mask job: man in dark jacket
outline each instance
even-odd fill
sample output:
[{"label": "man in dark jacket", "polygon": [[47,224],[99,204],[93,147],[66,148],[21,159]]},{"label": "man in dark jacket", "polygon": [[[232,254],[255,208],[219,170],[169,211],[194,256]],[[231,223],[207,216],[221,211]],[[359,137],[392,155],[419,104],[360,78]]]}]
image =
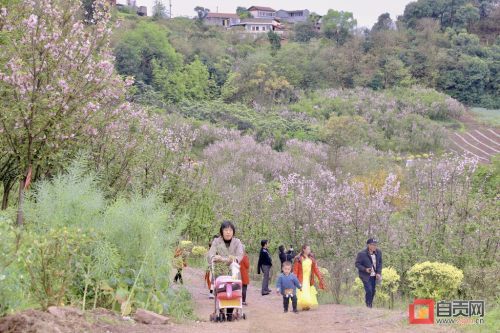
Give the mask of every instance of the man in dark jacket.
[{"label": "man in dark jacket", "polygon": [[359,273],[359,277],[363,283],[365,291],[365,300],[366,306],[370,308],[372,307],[376,289],[376,280],[381,280],[382,264],[382,252],[377,247],[377,240],[371,238],[367,240],[367,248],[359,252],[356,259],[355,265]]},{"label": "man in dark jacket", "polygon": [[271,290],[269,289],[270,273],[271,275],[272,260],[271,256],[268,251],[268,240],[261,240],[261,249],[258,262],[258,266],[257,271],[259,275],[262,270],[263,274],[262,287],[261,291],[262,295],[267,295],[271,293]]}]

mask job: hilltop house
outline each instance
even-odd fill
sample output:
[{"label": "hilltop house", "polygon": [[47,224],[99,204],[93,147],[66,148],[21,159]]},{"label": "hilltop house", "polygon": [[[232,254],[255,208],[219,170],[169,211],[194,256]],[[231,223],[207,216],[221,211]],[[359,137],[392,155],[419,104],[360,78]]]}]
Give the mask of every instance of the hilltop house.
[{"label": "hilltop house", "polygon": [[266,19],[270,19],[274,18],[276,14],[275,10],[269,7],[255,6],[250,6],[252,7],[248,8],[248,12],[252,15],[252,17],[257,19],[261,19],[265,18]]},{"label": "hilltop house", "polygon": [[278,33],[282,33],[281,28],[280,22],[274,19],[252,18],[242,19],[240,23],[230,26],[233,27],[243,27],[245,32],[258,34],[261,33],[267,33],[270,31],[274,31]]},{"label": "hilltop house", "polygon": [[229,13],[213,13],[209,12],[205,18],[205,23],[208,25],[227,27],[231,27],[232,26],[240,23],[240,18],[237,14]]},{"label": "hilltop house", "polygon": [[302,10],[292,10],[290,11],[281,9],[276,12],[275,16],[280,19],[280,20],[285,22],[292,23],[304,22],[308,20],[310,13],[310,11],[306,9]]},{"label": "hilltop house", "polygon": [[147,16],[147,6],[137,6],[136,1],[137,0],[107,0],[110,5],[115,6],[118,8],[128,8],[133,10],[140,16]]}]

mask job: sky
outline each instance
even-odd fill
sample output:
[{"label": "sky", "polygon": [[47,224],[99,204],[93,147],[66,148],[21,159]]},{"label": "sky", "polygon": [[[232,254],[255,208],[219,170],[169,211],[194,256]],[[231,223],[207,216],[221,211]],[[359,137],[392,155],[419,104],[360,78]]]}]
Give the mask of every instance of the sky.
[{"label": "sky", "polygon": [[[192,17],[196,14],[193,9],[197,6],[209,8],[211,12],[217,12],[232,13],[236,12],[236,7],[241,6],[248,8],[253,5],[271,7],[276,10],[283,9],[289,10],[300,9],[308,9],[321,15],[325,14],[329,8],[337,10],[348,11],[353,12],[355,18],[358,22],[358,26],[371,27],[376,22],[379,15],[386,12],[390,13],[392,19],[396,20],[397,16],[403,14],[404,8],[412,0],[332,0],[328,1],[322,0],[261,0],[248,1],[238,0],[171,0],[172,4],[172,16],[187,16]],[[148,14],[151,14],[154,0],[136,0],[137,5],[144,5],[148,7]],[[161,0],[168,6],[169,0]]]}]

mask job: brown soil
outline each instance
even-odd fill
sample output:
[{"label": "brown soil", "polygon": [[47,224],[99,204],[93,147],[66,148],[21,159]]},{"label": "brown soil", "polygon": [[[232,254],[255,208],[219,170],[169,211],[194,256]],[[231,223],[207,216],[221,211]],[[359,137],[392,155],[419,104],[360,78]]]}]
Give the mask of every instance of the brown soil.
[{"label": "brown soil", "polygon": [[309,333],[313,330],[317,332],[426,332],[455,332],[452,328],[433,325],[407,325],[407,311],[393,311],[385,309],[368,309],[362,306],[322,305],[317,309],[297,314],[291,312],[284,314],[282,308],[281,297],[275,294],[262,297],[255,281],[249,287],[247,300],[249,304],[244,310],[249,319],[235,322],[213,323],[208,320],[214,308],[213,300],[208,300],[208,292],[204,284],[204,272],[198,269],[186,268],[183,275],[187,287],[191,293],[195,302],[197,315],[200,320],[180,324],[172,323],[165,325],[144,325],[125,319],[107,310],[101,309],[81,315],[72,313],[61,319],[56,317],[49,313],[35,310],[29,310],[0,319],[0,332],[11,333],[25,332],[30,333],[71,332],[130,333],[134,332],[143,333],[149,332],[158,333],[191,333],[195,332],[214,333],[280,332]]},{"label": "brown soil", "polygon": [[478,158],[480,163],[486,163],[491,162],[491,158],[496,155],[497,155],[500,150],[500,129],[493,126],[487,126],[476,121],[474,117],[470,113],[466,113],[459,119],[465,126],[466,132],[451,131],[449,134],[450,144],[449,149],[458,153],[464,153]]}]

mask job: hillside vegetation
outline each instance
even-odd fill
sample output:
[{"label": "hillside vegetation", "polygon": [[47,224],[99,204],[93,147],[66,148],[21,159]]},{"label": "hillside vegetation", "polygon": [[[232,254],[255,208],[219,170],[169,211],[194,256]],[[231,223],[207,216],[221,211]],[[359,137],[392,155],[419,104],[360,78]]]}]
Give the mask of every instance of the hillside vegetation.
[{"label": "hillside vegetation", "polygon": [[[486,299],[492,308],[498,307],[500,158],[482,161],[450,152],[450,131],[461,131],[470,106],[500,109],[500,41],[498,37],[500,10],[497,1],[440,0],[411,2],[396,22],[383,12],[371,30],[357,30],[353,15],[338,15],[340,8],[324,14],[322,31],[318,32],[313,21],[291,26],[284,40],[269,34],[253,36],[205,25],[202,21],[183,18],[140,17],[126,10],[109,10],[102,0],[97,0],[91,15],[77,0],[0,0],[0,179],[3,198],[0,225],[0,316],[24,309],[69,304],[85,309],[105,307],[126,315],[142,307],[180,319],[194,317],[188,291],[171,286],[172,259],[180,240],[189,240],[200,251],[191,253],[195,263],[203,262],[203,249],[224,219],[233,220],[249,254],[256,256],[261,239],[270,239],[270,249],[274,254],[279,244],[310,244],[328,278],[329,291],[320,295],[320,300],[347,304],[357,297],[353,259],[369,237],[377,237],[384,252],[384,264],[400,282],[375,302],[386,308],[415,297],[442,295],[448,299]],[[439,271],[454,272],[452,289],[431,279],[427,292],[414,283],[418,265],[428,261]]]}]

